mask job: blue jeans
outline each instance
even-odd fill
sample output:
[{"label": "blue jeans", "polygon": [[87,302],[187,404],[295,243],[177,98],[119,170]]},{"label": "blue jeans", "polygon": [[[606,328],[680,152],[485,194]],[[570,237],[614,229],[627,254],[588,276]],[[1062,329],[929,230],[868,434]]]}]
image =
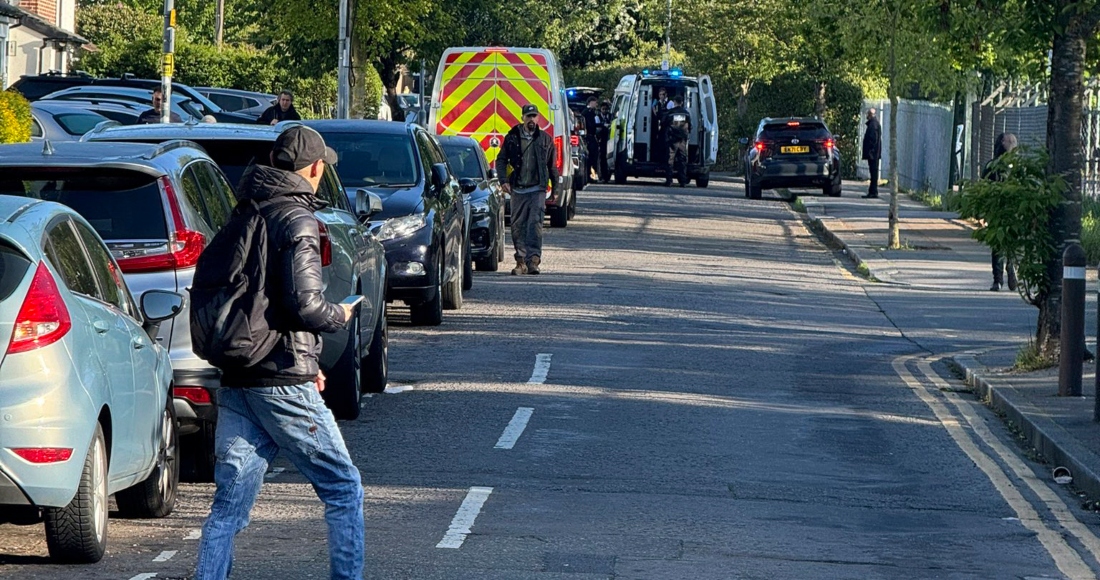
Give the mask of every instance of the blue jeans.
[{"label": "blue jeans", "polygon": [[262,485],[265,472],[278,452],[282,451],[312,484],[319,498],[324,502],[330,554],[331,579],[361,579],[364,562],[364,535],[363,492],[360,473],[353,464],[332,413],[328,410],[313,383],[287,387],[247,388],[224,388],[219,391],[215,449],[217,460],[215,471],[216,490],[210,514],[203,527],[195,580],[226,579],[231,571],[235,536],[248,525],[250,512]]}]

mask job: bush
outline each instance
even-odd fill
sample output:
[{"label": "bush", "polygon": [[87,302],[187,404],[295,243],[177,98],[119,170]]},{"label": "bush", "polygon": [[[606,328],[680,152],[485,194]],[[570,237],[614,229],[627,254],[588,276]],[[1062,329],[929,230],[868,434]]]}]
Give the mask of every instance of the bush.
[{"label": "bush", "polygon": [[337,81],[335,73],[329,73],[320,78],[297,78],[287,81],[285,88],[294,94],[295,107],[304,119],[331,118],[336,105]]},{"label": "bush", "polygon": [[1086,253],[1088,264],[1094,266],[1100,264],[1100,200],[1090,197],[1085,197],[1083,201],[1081,233],[1081,244]]},{"label": "bush", "polygon": [[30,141],[32,120],[29,102],[20,93],[10,90],[0,92],[0,144],[21,143]]},{"label": "bush", "polygon": [[1046,176],[1047,154],[1040,152],[1033,152],[1020,148],[1006,154],[991,163],[989,170],[1002,178],[998,180],[985,179],[965,185],[961,196],[959,212],[962,217],[981,220],[978,228],[971,233],[973,237],[1016,264],[1021,294],[1031,303],[1038,306],[1042,298],[1049,292],[1051,283],[1046,272],[1046,263],[1056,258],[1056,247],[1048,226],[1052,210],[1059,204],[1067,186],[1062,176]]}]

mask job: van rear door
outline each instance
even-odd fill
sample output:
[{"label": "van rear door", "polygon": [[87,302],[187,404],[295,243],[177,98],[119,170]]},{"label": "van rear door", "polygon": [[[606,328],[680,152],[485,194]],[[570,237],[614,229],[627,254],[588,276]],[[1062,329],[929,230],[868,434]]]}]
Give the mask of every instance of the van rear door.
[{"label": "van rear door", "polygon": [[703,160],[704,165],[712,165],[716,163],[718,144],[718,129],[717,110],[712,81],[709,76],[705,75],[698,78],[698,83],[701,104]]}]

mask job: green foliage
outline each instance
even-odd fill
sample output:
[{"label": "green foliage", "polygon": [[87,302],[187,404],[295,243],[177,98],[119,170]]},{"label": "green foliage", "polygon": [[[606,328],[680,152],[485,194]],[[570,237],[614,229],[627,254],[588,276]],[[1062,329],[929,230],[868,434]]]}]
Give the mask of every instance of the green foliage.
[{"label": "green foliage", "polygon": [[1083,201],[1082,215],[1081,244],[1086,253],[1088,264],[1094,266],[1100,264],[1100,200],[1090,197],[1085,197]]},{"label": "green foliage", "polygon": [[1016,149],[991,162],[990,173],[1000,179],[983,179],[968,185],[964,188],[959,210],[961,217],[980,220],[979,227],[972,233],[973,237],[1016,264],[1021,293],[1030,303],[1037,304],[1050,291],[1050,282],[1046,270],[1046,263],[1056,257],[1056,245],[1049,228],[1050,216],[1067,189],[1067,184],[1061,176],[1047,177],[1046,172],[1047,157],[1045,153]]},{"label": "green foliage", "polygon": [[0,144],[11,143],[22,143],[30,141],[32,120],[30,104],[20,93],[10,90],[0,92]]},{"label": "green foliage", "polygon": [[143,40],[158,39],[162,36],[162,19],[159,15],[122,3],[117,2],[88,5],[80,7],[77,20],[77,32],[96,45],[102,50]]},{"label": "green foliage", "polygon": [[1055,367],[1058,363],[1058,359],[1042,356],[1037,345],[1033,340],[1029,339],[1028,343],[1019,349],[1012,369],[1018,372],[1030,372]]},{"label": "green foliage", "polygon": [[295,109],[306,119],[331,118],[336,105],[337,81],[335,73],[330,73],[318,78],[299,78],[288,81],[286,88],[294,94]]}]

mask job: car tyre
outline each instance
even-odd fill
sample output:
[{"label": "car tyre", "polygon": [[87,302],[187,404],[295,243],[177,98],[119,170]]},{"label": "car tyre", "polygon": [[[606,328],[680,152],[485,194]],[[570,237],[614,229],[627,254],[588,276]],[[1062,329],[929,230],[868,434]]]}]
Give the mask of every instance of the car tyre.
[{"label": "car tyre", "polygon": [[422,303],[410,305],[410,315],[412,324],[416,326],[437,326],[442,323],[443,277],[442,257],[438,256],[436,262],[436,271],[435,286],[432,298]]},{"label": "car tyre", "polygon": [[373,335],[369,352],[362,362],[361,367],[361,376],[360,383],[364,393],[380,393],[384,391],[388,382],[388,319],[385,304],[383,304]]},{"label": "car tyre", "polygon": [[161,417],[161,437],[154,467],[147,479],[132,487],[117,493],[116,500],[120,514],[125,517],[144,518],[164,518],[173,511],[177,495],[179,479],[179,449],[174,400],[170,396]]},{"label": "car tyre", "polygon": [[572,196],[568,205],[568,216],[567,214],[568,221],[574,219],[576,214],[576,210],[577,198],[575,192],[573,196]]},{"label": "car tyre", "polygon": [[181,481],[192,483],[208,483],[214,481],[214,469],[216,462],[214,447],[216,423],[209,421],[204,421],[198,424],[198,432],[181,440],[181,460],[180,475]]},{"label": "car tyre", "polygon": [[760,200],[762,197],[762,188],[760,185],[753,183],[750,179],[747,183],[746,193],[748,198],[754,200]]},{"label": "car tyre", "polygon": [[826,196],[833,197],[840,197],[842,194],[842,183],[837,183],[835,184],[831,184],[823,188],[823,192]]},{"label": "car tyre", "polygon": [[320,394],[337,420],[355,420],[360,416],[361,393],[361,354],[362,341],[360,332],[361,326],[358,309],[357,308],[348,330],[348,340],[344,352],[334,367],[326,374],[325,389]]},{"label": "car tyre", "polygon": [[84,463],[76,494],[69,504],[60,508],[47,508],[43,510],[48,551],[52,558],[64,563],[94,563],[101,560],[105,552],[107,536],[108,502],[107,486],[108,465],[105,440],[101,426],[97,423]]},{"label": "car tyre", "polygon": [[463,268],[462,290],[465,291],[472,289],[474,279],[473,274],[473,263],[472,254],[470,250],[469,242],[467,242],[464,253]]},{"label": "car tyre", "polygon": [[709,185],[709,173],[705,173],[696,177],[695,181],[698,188],[707,188]]},{"label": "car tyre", "polygon": [[[463,267],[455,278],[443,285],[442,290],[442,308],[448,310],[457,310],[461,309],[463,303],[462,288],[465,268]],[[464,253],[460,251],[460,261],[465,260]]]},{"label": "car tyre", "polygon": [[550,208],[549,212],[550,222],[550,226],[553,228],[565,228],[568,224],[568,205]]}]

